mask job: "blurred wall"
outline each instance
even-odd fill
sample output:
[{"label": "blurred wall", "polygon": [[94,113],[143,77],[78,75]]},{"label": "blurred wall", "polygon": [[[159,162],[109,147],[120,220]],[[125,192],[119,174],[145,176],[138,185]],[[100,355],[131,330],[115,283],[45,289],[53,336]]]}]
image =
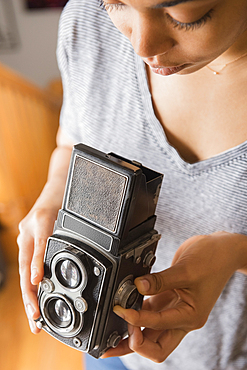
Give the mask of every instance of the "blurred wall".
[{"label": "blurred wall", "polygon": [[42,87],[46,86],[50,80],[59,77],[59,72],[56,59],[56,50],[58,26],[59,18],[61,13],[61,9],[51,9],[29,10],[25,8],[25,0],[12,0],[20,39],[20,45],[16,49],[10,50],[0,51],[0,62],[6,65],[20,73],[27,78]]}]

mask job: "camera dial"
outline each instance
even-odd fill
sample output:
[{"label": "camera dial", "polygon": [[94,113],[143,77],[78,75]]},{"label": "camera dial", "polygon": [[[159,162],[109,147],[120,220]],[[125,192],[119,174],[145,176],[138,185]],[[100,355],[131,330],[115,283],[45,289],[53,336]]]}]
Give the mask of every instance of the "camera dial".
[{"label": "camera dial", "polygon": [[123,279],[118,288],[114,298],[114,306],[116,305],[120,305],[121,307],[129,309],[129,308],[133,308],[139,300],[140,296],[141,297],[136,287],[133,283],[133,277],[134,276],[130,275]]}]

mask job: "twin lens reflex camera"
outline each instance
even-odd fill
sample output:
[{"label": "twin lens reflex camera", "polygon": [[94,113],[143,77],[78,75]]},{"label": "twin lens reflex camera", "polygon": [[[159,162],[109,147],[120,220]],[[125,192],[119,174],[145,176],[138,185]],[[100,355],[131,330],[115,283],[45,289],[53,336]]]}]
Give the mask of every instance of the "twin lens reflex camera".
[{"label": "twin lens reflex camera", "polygon": [[113,308],[116,304],[126,308],[141,309],[142,298],[133,282],[135,278],[149,273],[155,259],[155,251],[160,236],[154,228],[156,216],[154,215],[163,176],[135,161],[130,161],[113,153],[107,154],[79,143],[73,149],[62,208],[55,223],[53,235],[48,239],[44,263],[44,277],[39,288],[38,296],[41,315],[36,324],[41,328],[63,343],[98,358],[111,347],[116,347],[120,341],[127,333],[127,323],[113,312]]}]

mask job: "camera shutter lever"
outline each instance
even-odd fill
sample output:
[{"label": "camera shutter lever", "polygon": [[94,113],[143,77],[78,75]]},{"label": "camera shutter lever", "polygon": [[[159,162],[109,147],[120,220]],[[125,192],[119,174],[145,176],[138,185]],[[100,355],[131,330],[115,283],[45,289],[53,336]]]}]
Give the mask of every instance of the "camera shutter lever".
[{"label": "camera shutter lever", "polygon": [[125,259],[128,259],[132,257],[133,255],[134,259],[134,260],[137,264],[140,263],[141,259],[141,255],[144,250],[151,245],[156,242],[158,242],[161,237],[161,235],[159,234],[154,234],[150,239],[141,244],[140,245],[140,246],[127,252],[125,256]]},{"label": "camera shutter lever", "polygon": [[135,259],[135,263],[138,264],[140,263],[142,259],[141,256],[139,256]]}]

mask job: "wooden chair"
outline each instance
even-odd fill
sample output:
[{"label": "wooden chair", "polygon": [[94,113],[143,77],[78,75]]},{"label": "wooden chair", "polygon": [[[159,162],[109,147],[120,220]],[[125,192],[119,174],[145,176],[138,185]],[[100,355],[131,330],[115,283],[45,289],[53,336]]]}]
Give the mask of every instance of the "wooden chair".
[{"label": "wooden chair", "polygon": [[0,64],[0,228],[0,236],[7,262],[15,261],[17,256],[17,249],[16,238],[18,234],[18,223],[28,212],[39,195],[46,180],[49,161],[50,156],[55,146],[55,138],[58,125],[62,97],[57,93],[58,89],[56,83],[56,93],[53,94],[50,89],[43,90],[28,81],[13,71]]}]

